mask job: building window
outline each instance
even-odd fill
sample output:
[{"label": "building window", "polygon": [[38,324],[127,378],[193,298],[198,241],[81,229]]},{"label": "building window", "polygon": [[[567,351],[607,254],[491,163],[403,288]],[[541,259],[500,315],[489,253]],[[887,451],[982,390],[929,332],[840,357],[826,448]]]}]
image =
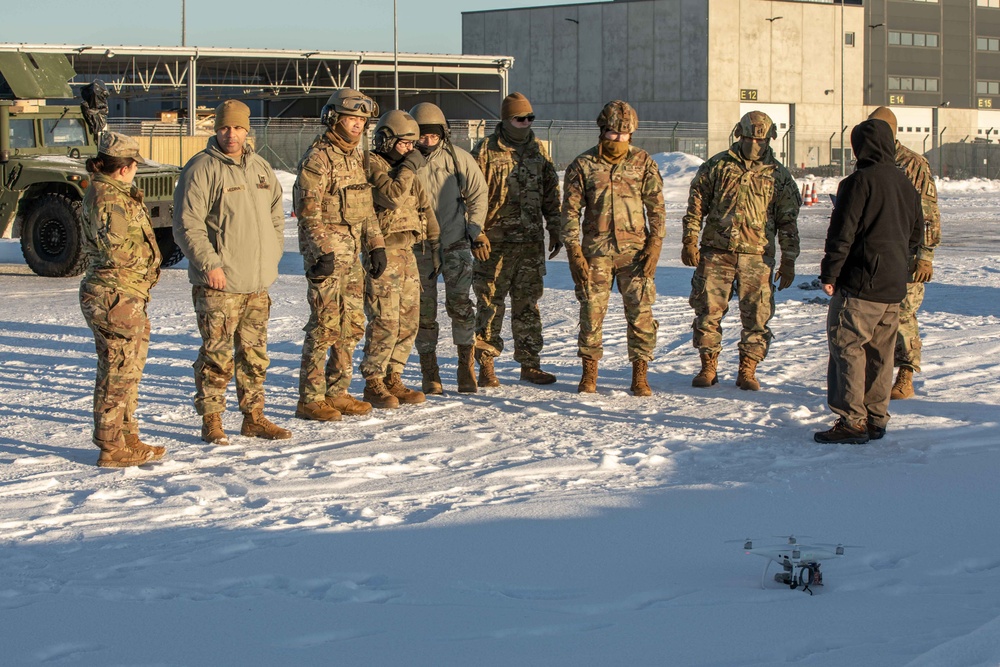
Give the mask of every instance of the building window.
[{"label": "building window", "polygon": [[990,8],[1000,8],[1000,0],[977,0],[977,6],[981,7]]},{"label": "building window", "polygon": [[977,81],[976,86],[978,95],[987,95],[996,96],[1000,95],[1000,81]]},{"label": "building window", "polygon": [[976,43],[977,45],[977,50],[982,51],[987,51],[1000,52],[1000,39],[989,37],[977,37]]},{"label": "building window", "polygon": [[931,48],[937,48],[939,42],[937,34],[920,33],[916,33],[896,31],[889,31],[888,36],[888,44],[894,46],[911,46]]},{"label": "building window", "polygon": [[910,1],[919,2],[923,2],[937,4],[939,0],[912,0]]},{"label": "building window", "polygon": [[894,90],[920,92],[938,92],[939,79],[935,78],[909,77],[896,77],[890,76],[888,79],[888,90]]},{"label": "building window", "polygon": [[855,47],[855,32],[846,32],[844,39],[845,46],[851,47]]}]

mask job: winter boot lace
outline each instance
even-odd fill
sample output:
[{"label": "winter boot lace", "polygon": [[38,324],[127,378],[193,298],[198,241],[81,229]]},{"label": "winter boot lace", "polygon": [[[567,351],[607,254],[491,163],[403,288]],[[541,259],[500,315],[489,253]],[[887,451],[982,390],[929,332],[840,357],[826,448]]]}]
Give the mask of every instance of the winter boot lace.
[{"label": "winter boot lace", "polygon": [[477,393],[477,386],[475,373],[473,345],[458,345],[458,358],[457,379],[458,391],[462,393]]},{"label": "winter boot lace", "polygon": [[479,368],[478,385],[481,387],[499,387],[501,383],[495,374],[494,359],[492,355],[486,354],[481,350],[476,350],[476,358],[479,363]]},{"label": "winter boot lace", "polygon": [[150,461],[157,461],[163,458],[167,449],[162,446],[149,445],[141,441],[137,434],[127,434],[124,436],[126,446],[137,451],[143,451],[147,450],[153,453]]},{"label": "winter boot lace", "polygon": [[598,363],[596,359],[583,358],[582,361],[583,370],[581,379],[578,388],[578,393],[596,393],[596,386],[598,371]]},{"label": "winter boot lace", "polygon": [[648,362],[644,360],[637,360],[633,362],[632,381],[630,388],[634,396],[650,396],[652,392],[648,384],[647,378]]},{"label": "winter boot lace", "polygon": [[120,440],[113,443],[105,442],[97,443],[101,450],[96,465],[100,467],[128,467],[141,465],[153,460],[153,452],[149,449],[140,450],[129,447]]},{"label": "winter boot lace", "polygon": [[718,358],[718,354],[700,353],[702,366],[700,372],[692,379],[692,387],[710,387],[718,382],[717,374]]},{"label": "winter boot lace", "polygon": [[326,403],[339,411],[342,415],[363,415],[369,413],[372,408],[372,404],[365,401],[360,401],[345,392],[334,397],[326,396]]},{"label": "winter boot lace", "polygon": [[384,382],[386,389],[402,404],[418,404],[425,401],[426,397],[423,392],[410,389],[402,382],[400,373],[390,373],[385,376]]},{"label": "winter boot lace", "polygon": [[913,373],[912,369],[901,366],[898,371],[897,376],[891,390],[890,398],[895,400],[906,399],[913,397],[915,393],[912,381]]},{"label": "winter boot lace", "polygon": [[438,395],[443,394],[443,388],[439,372],[436,354],[435,352],[419,354],[422,377],[422,391],[426,394],[431,394]]},{"label": "winter boot lace", "polygon": [[758,363],[756,360],[740,355],[739,368],[736,386],[744,390],[749,390],[756,391],[760,389],[760,385],[755,375],[755,371]]},{"label": "winter boot lace", "polygon": [[870,436],[866,424],[863,420],[860,424],[852,424],[843,418],[839,418],[833,427],[829,430],[814,433],[814,441],[826,444],[864,444],[870,441]]},{"label": "winter boot lace", "polygon": [[279,427],[265,417],[261,408],[257,408],[248,413],[244,413],[241,429],[241,435],[246,436],[272,440],[279,440],[291,438],[291,431]]},{"label": "winter boot lace", "polygon": [[522,365],[520,375],[520,379],[536,384],[543,385],[551,384],[556,382],[556,376],[543,370],[535,366]]},{"label": "winter boot lace", "polygon": [[366,385],[363,395],[365,402],[370,403],[372,407],[382,409],[394,409],[399,407],[400,403],[399,399],[388,391],[381,377],[371,377],[366,379]]},{"label": "winter boot lace", "polygon": [[341,420],[341,412],[324,401],[317,401],[308,403],[304,403],[300,400],[297,405],[295,415],[299,419],[323,421],[337,421]]},{"label": "winter boot lace", "polygon": [[223,429],[221,419],[221,413],[212,413],[203,415],[203,420],[201,436],[202,440],[211,444],[223,446],[230,444],[228,438]]}]

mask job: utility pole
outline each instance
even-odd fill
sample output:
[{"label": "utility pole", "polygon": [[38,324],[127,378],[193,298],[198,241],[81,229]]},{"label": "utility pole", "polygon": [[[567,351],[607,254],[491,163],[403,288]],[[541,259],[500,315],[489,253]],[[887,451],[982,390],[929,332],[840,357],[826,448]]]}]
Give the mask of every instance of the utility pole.
[{"label": "utility pole", "polygon": [[845,0],[840,0],[841,10],[841,28],[840,32],[841,66],[841,85],[840,89],[841,105],[841,122],[840,151],[841,173],[842,177],[846,175],[846,160],[844,138],[844,134],[846,127],[844,123],[845,119],[845,102],[844,98],[845,86],[845,45],[846,33],[844,20],[845,16],[844,6]]},{"label": "utility pole", "polygon": [[181,22],[181,45],[182,47],[186,46],[186,0],[181,0],[182,9]]},{"label": "utility pole", "polygon": [[393,0],[393,32],[394,72],[394,108],[398,110],[400,108],[399,89],[399,74],[398,51],[397,4],[397,0]]}]

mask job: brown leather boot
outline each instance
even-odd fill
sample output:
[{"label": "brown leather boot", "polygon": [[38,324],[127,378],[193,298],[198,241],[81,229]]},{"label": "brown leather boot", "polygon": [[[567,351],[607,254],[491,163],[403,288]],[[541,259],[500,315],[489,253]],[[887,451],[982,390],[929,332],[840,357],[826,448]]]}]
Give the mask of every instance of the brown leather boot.
[{"label": "brown leather boot", "polygon": [[717,376],[718,354],[702,353],[700,355],[702,366],[700,372],[692,379],[692,387],[709,387],[717,384],[718,380]]},{"label": "brown leather boot", "polygon": [[459,393],[477,393],[477,385],[475,376],[474,351],[472,345],[457,345],[458,353],[457,384]]},{"label": "brown leather boot", "polygon": [[443,387],[440,376],[436,353],[431,352],[419,354],[422,377],[422,391],[426,394],[430,394],[439,395],[443,394]]},{"label": "brown leather boot", "polygon": [[740,355],[738,377],[736,382],[736,386],[744,390],[749,390],[756,391],[760,389],[760,385],[755,375],[755,371],[758,363],[756,360]]},{"label": "brown leather boot", "polygon": [[141,465],[152,460],[153,452],[148,449],[142,450],[134,449],[126,445],[123,439],[113,442],[96,442],[102,451],[96,463],[97,467],[129,467]]},{"label": "brown leather boot", "polygon": [[890,399],[897,400],[907,399],[913,397],[915,393],[912,381],[913,373],[912,369],[904,366],[900,366],[893,386],[891,390]]},{"label": "brown leather boot", "polygon": [[300,400],[297,405],[295,416],[300,419],[308,420],[327,421],[339,421],[342,417],[340,411],[330,405],[325,401],[317,401],[309,403],[304,403]]},{"label": "brown leather boot", "polygon": [[536,384],[543,385],[551,384],[556,382],[556,376],[550,373],[544,371],[537,367],[532,366],[522,365],[520,375],[520,379]]},{"label": "brown leather boot", "polygon": [[648,384],[647,378],[648,362],[644,360],[635,360],[633,364],[631,390],[634,396],[650,396],[652,392]]},{"label": "brown leather boot", "polygon": [[369,413],[372,408],[371,403],[360,401],[351,396],[346,392],[335,396],[326,396],[326,402],[344,415],[363,415]]},{"label": "brown leather boot", "polygon": [[202,440],[213,445],[225,446],[230,444],[228,438],[223,429],[221,419],[221,413],[212,413],[203,415],[203,420],[201,436]]},{"label": "brown leather boot", "polygon": [[148,450],[152,452],[151,461],[157,461],[162,459],[166,452],[166,448],[162,446],[157,446],[149,445],[141,441],[137,434],[126,434],[124,437],[126,446],[132,449],[139,451]]},{"label": "brown leather boot", "polygon": [[399,407],[400,403],[398,398],[389,392],[384,383],[382,378],[378,377],[371,377],[366,379],[366,385],[363,396],[365,402],[370,403],[372,407],[382,409],[394,409]]},{"label": "brown leather boot", "polygon": [[578,393],[596,393],[596,386],[598,371],[598,363],[596,359],[582,358],[583,372],[578,388]]},{"label": "brown leather boot", "polygon": [[477,349],[474,353],[479,364],[478,386],[483,387],[499,387],[501,384],[495,373],[494,362],[494,356],[486,354],[481,350]]},{"label": "brown leather boot", "polygon": [[273,440],[291,439],[291,431],[279,427],[267,419],[263,414],[262,408],[257,408],[248,413],[244,413],[241,429],[241,435],[251,437]]},{"label": "brown leather boot", "polygon": [[423,403],[426,399],[425,393],[410,389],[402,382],[400,373],[390,373],[385,376],[384,382],[386,389],[402,404],[416,404]]}]

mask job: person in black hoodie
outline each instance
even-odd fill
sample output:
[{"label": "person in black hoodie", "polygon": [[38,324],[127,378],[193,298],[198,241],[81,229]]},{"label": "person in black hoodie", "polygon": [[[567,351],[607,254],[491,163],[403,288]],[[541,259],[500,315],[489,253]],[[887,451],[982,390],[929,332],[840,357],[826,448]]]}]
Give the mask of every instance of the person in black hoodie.
[{"label": "person in black hoodie", "polygon": [[922,237],[924,222],[919,195],[894,162],[894,139],[892,129],[885,121],[874,119],[862,122],[851,131],[851,144],[858,159],[856,171],[840,183],[826,239],[820,279],[825,293],[831,297],[827,325],[830,356],[828,368],[828,404],[839,417],[832,429],[813,434],[816,442],[863,444],[883,436],[889,419],[888,408],[892,382],[893,352],[899,321],[899,303],[905,295],[911,262]]}]

